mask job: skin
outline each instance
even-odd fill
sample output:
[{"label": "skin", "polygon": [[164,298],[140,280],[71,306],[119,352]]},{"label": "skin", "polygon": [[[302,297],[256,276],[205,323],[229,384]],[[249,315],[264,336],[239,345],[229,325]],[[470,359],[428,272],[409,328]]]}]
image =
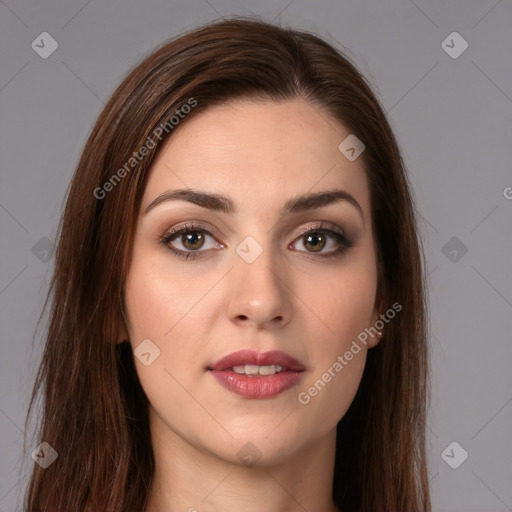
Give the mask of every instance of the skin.
[{"label": "skin", "polygon": [[[360,382],[368,349],[378,343],[378,337],[369,337],[367,345],[305,406],[298,401],[298,394],[309,389],[350,347],[355,338],[378,319],[376,254],[372,230],[369,189],[361,157],[351,162],[337,148],[350,133],[345,127],[301,98],[283,102],[238,100],[209,109],[192,117],[175,131],[154,161],[144,193],[125,290],[127,321],[126,337],[135,349],[146,338],[160,349],[160,356],[147,366],[135,358],[137,373],[150,402],[149,414],[156,469],[146,512],[169,511],[261,511],[262,495],[268,512],[289,512],[309,510],[337,511],[331,495],[337,424],[350,406]],[[269,399],[247,399],[222,388],[206,370],[209,364],[242,347],[262,352],[275,349],[289,353],[307,366],[297,386]],[[164,191],[187,187],[230,197],[240,211],[234,214],[214,212],[183,200],[164,202],[144,214],[146,207]],[[340,188],[350,193],[362,207],[363,216],[347,201],[339,201],[318,209],[281,217],[278,213],[286,201],[301,194]],[[192,222],[208,229],[203,246],[195,240],[191,246],[201,253],[196,260],[177,258],[157,240],[171,229]],[[317,253],[300,232],[321,222],[334,224],[344,231],[354,245],[333,259],[324,256],[339,247],[336,239],[327,236],[324,247]],[[237,254],[236,247],[249,235],[261,245],[263,253],[250,264]],[[250,441],[261,454],[256,465],[246,466],[237,454]],[[171,241],[175,248],[194,253],[182,235]]]}]

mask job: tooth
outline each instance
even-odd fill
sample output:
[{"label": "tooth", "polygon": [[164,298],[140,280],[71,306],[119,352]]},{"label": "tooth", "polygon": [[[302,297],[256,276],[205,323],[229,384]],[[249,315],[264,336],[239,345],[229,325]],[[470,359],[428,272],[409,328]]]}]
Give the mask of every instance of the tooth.
[{"label": "tooth", "polygon": [[259,369],[259,374],[262,375],[271,375],[276,373],[276,366],[274,365],[267,365],[265,366],[260,366]]},{"label": "tooth", "polygon": [[257,365],[250,365],[246,364],[245,367],[245,374],[250,375],[258,375],[259,371],[259,366]]},{"label": "tooth", "polygon": [[260,375],[266,376],[275,374],[287,370],[287,368],[279,365],[266,365],[262,366],[254,365],[239,365],[237,366],[232,366],[231,370],[238,374],[255,376]]}]

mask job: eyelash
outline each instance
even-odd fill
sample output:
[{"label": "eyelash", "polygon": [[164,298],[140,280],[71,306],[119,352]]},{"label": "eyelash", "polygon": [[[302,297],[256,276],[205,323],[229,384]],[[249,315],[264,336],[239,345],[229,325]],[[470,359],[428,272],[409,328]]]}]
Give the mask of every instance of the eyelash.
[{"label": "eyelash", "polygon": [[[173,239],[186,234],[195,233],[199,232],[213,237],[213,235],[205,228],[201,226],[193,224],[189,224],[173,230],[167,234],[158,238],[159,243],[172,252],[176,256],[186,260],[190,258],[195,259],[201,257],[199,253],[207,251],[194,251],[186,252],[173,247],[169,244]],[[317,257],[329,259],[341,256],[345,251],[353,246],[353,242],[346,238],[346,236],[336,231],[323,227],[325,225],[321,224],[315,227],[307,229],[298,235],[296,240],[310,234],[323,234],[331,236],[339,244],[339,248],[325,255],[320,255]],[[316,257],[315,253],[309,253],[311,256]],[[308,252],[306,251],[298,251],[301,252]]]}]

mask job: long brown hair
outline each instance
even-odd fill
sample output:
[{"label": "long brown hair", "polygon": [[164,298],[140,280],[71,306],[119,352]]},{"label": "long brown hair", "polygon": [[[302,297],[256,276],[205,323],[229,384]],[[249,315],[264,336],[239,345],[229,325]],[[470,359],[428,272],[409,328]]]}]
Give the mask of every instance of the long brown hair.
[{"label": "long brown hair", "polygon": [[[137,216],[150,166],[163,142],[192,117],[210,106],[238,98],[260,98],[280,101],[301,97],[344,125],[366,145],[362,157],[370,188],[373,226],[378,254],[378,295],[384,308],[395,301],[402,305],[401,313],[387,325],[382,341],[369,351],[362,381],[350,409],[338,424],[333,498],[343,512],[429,512],[430,508],[425,442],[428,377],[425,271],[412,192],[398,145],[385,115],[368,83],[347,57],[314,34],[275,26],[253,18],[237,17],[206,25],[163,44],[130,72],[111,97],[91,131],[74,174],[61,223],[54,272],[44,309],[51,304],[48,332],[27,415],[28,420],[35,398],[42,390],[44,401],[37,442],[48,442],[60,455],[46,470],[34,464],[24,503],[25,511],[144,511],[153,476],[154,464],[148,421],[148,402],[137,377],[129,342],[117,344],[123,325],[123,290],[131,253]],[[168,120],[193,98],[195,107],[174,126]],[[134,163],[134,155],[151,139],[156,147]]]}]

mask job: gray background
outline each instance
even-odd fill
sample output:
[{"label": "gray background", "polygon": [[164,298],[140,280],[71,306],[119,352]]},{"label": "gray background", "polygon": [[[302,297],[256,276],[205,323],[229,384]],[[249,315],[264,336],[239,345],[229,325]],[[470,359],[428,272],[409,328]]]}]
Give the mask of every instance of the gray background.
[{"label": "gray background", "polygon": [[[422,216],[422,231],[428,263],[432,334],[432,401],[429,417],[428,446],[434,511],[470,511],[501,512],[512,510],[512,388],[511,384],[512,282],[511,276],[512,194],[512,2],[503,0],[413,0],[273,1],[195,0],[175,2],[133,0],[104,2],[97,0],[50,1],[0,0],[0,228],[0,310],[1,314],[0,403],[0,512],[20,510],[19,501],[33,460],[20,458],[25,412],[42,346],[43,328],[34,333],[54,262],[51,250],[69,181],[86,138],[105,101],[130,68],[162,41],[222,15],[259,13],[265,18],[313,31],[347,53],[370,80],[391,121],[403,151]],[[56,51],[44,60],[30,45],[46,31],[59,43]],[[456,30],[470,46],[455,59],[444,49],[460,50],[462,41],[447,37]],[[470,455],[456,470],[447,465],[460,463],[463,448]]]}]

